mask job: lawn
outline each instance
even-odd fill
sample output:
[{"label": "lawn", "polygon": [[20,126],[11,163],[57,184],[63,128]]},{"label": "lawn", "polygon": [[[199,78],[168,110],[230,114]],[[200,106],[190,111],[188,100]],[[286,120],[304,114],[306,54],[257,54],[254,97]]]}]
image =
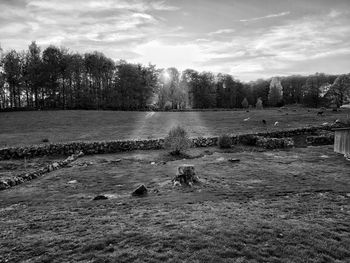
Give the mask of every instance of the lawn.
[{"label": "lawn", "polygon": [[[166,135],[172,125],[181,124],[187,129],[191,136],[197,136],[220,135],[226,133],[237,134],[251,132],[293,128],[314,125],[320,125],[326,122],[332,123],[337,119],[345,119],[350,110],[338,112],[326,111],[323,116],[317,115],[318,109],[292,107],[286,110],[274,109],[243,111],[191,112],[130,112],[108,111],[44,111],[22,112],[0,112],[0,147],[34,144],[42,143],[43,139],[47,139],[51,142],[84,141],[94,141],[139,138],[158,138]],[[277,126],[273,126],[276,121],[279,122]],[[263,124],[262,120],[266,120],[267,124]]]},{"label": "lawn", "polygon": [[[43,177],[0,192],[0,262],[241,262],[350,262],[350,163],[340,155],[334,153],[331,146],[296,148],[285,151],[263,151],[255,148],[239,147],[227,152],[214,148],[192,149],[189,153],[192,158],[186,160],[170,158],[164,151],[148,151],[83,157],[74,162],[71,167],[52,172]],[[192,188],[174,188],[170,180],[175,174],[177,166],[184,163],[193,164],[202,183]],[[142,198],[131,197],[130,192],[142,182],[149,188],[149,196]],[[108,200],[95,201],[91,199],[98,194],[109,196]],[[229,163],[228,158],[240,158],[240,163]],[[240,113],[219,113],[225,116],[238,114],[242,117],[247,115]],[[48,160],[39,159],[39,164]],[[74,179],[77,183],[67,183]],[[112,115],[120,113],[107,112]]]}]

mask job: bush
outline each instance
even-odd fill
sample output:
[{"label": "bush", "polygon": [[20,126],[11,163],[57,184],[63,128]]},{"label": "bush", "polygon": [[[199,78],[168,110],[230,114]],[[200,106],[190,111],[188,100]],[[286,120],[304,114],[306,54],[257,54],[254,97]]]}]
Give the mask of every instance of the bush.
[{"label": "bush", "polygon": [[228,135],[227,134],[219,136],[218,141],[219,148],[225,149],[230,148],[231,148],[232,142],[231,137]]},{"label": "bush", "polygon": [[244,98],[242,102],[243,103],[241,103],[243,108],[248,108],[249,106],[249,102],[248,104],[247,98]]},{"label": "bush", "polygon": [[172,108],[172,103],[170,101],[166,101],[165,105],[164,106],[164,110],[167,111],[171,110]]},{"label": "bush", "polygon": [[190,148],[191,144],[191,140],[189,138],[185,129],[180,126],[178,126],[171,128],[171,129],[168,134],[169,135],[165,138],[164,147],[173,155],[178,155],[189,148]]},{"label": "bush", "polygon": [[258,98],[256,104],[256,109],[261,110],[263,109],[263,103],[261,99],[262,98]]}]

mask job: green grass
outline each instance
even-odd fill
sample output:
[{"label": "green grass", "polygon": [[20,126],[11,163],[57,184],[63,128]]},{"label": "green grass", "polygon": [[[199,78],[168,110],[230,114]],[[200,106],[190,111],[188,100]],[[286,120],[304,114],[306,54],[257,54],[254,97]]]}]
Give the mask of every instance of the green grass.
[{"label": "green grass", "polygon": [[[317,116],[317,109],[297,108],[292,108],[288,110],[279,111],[275,109],[269,109],[260,111],[254,110],[249,112],[243,111],[197,112],[157,112],[153,114],[146,112],[91,111],[48,111],[0,113],[0,147],[20,145],[38,144],[47,139],[51,142],[84,141],[94,141],[139,138],[155,138],[164,137],[172,126],[179,124],[184,126],[192,137],[203,136],[241,133],[301,127],[315,124],[319,125],[325,122],[332,122],[340,118],[345,119],[350,112],[345,110],[338,112],[327,111],[324,116]],[[267,122],[266,126],[261,122],[264,118]],[[278,126],[273,126],[276,121],[280,122]],[[243,120],[249,118],[248,122]]]},{"label": "green grass", "polygon": [[[163,151],[147,151],[109,155],[87,156],[77,160],[72,167],[55,171],[43,177],[10,189],[0,192],[0,262],[316,262],[350,262],[350,192],[349,163],[340,155],[334,153],[331,146],[292,149],[287,151],[268,151],[258,152],[253,148],[238,148],[228,152],[217,149],[191,149],[189,155],[201,157],[187,160],[175,160]],[[173,188],[170,179],[175,175],[177,166],[184,163],[192,163],[203,184],[192,188]],[[145,183],[151,192],[146,198],[135,198],[130,196],[131,191],[141,183]],[[102,201],[92,201],[92,197],[99,194],[109,195],[110,199]],[[229,163],[228,158],[240,158],[240,163]],[[77,184],[67,184],[72,180],[77,180]],[[121,162],[112,162],[119,158]]]}]

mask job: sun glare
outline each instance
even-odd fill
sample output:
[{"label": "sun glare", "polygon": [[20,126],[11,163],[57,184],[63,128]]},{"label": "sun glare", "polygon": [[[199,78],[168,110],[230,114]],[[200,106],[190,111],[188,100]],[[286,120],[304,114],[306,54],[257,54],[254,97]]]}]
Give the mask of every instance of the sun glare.
[{"label": "sun glare", "polygon": [[169,82],[171,77],[170,76],[169,72],[166,70],[164,70],[162,74],[162,75],[164,82]]}]

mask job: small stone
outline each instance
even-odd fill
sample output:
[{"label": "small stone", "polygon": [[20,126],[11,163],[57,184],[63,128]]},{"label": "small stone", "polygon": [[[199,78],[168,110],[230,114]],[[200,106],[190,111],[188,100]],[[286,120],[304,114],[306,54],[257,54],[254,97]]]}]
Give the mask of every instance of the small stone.
[{"label": "small stone", "polygon": [[72,180],[67,182],[69,183],[67,184],[76,184],[77,182],[77,180]]},{"label": "small stone", "polygon": [[227,160],[232,163],[240,162],[240,159],[232,158]]},{"label": "small stone", "polygon": [[99,195],[93,198],[95,199],[92,200],[105,200],[109,198],[103,195]]},{"label": "small stone", "polygon": [[176,187],[177,186],[181,186],[181,183],[178,181],[174,181],[174,185],[172,186]]},{"label": "small stone", "polygon": [[132,193],[132,196],[142,196],[146,195],[148,191],[146,187],[143,185],[141,185],[135,189]]},{"label": "small stone", "polygon": [[65,160],[69,162],[70,162],[74,161],[74,157],[72,156],[69,157]]}]

